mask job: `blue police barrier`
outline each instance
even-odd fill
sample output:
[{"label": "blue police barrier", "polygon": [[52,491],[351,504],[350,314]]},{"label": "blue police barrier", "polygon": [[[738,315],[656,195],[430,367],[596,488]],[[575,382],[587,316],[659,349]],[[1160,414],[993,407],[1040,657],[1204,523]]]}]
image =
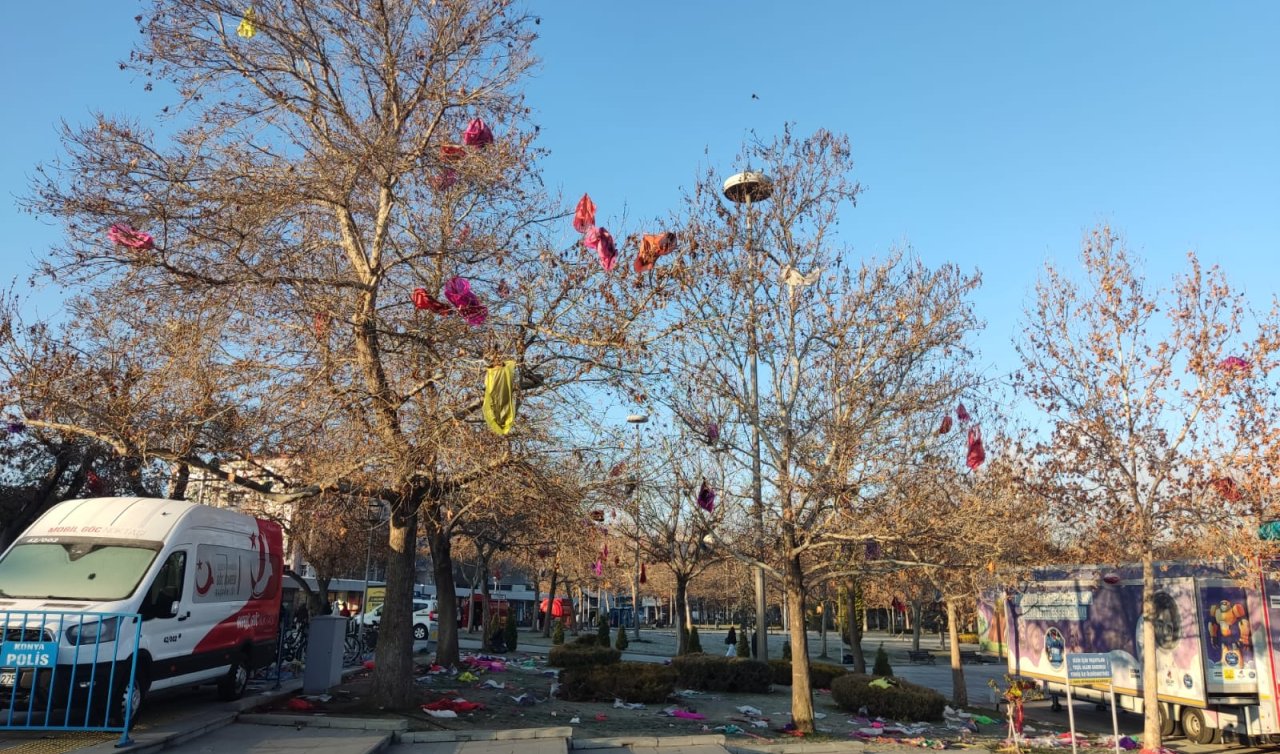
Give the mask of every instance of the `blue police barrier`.
[{"label": "blue police barrier", "polygon": [[141,615],[129,613],[39,611],[12,611],[0,609],[0,729],[32,731],[97,731],[122,733],[118,746],[128,745],[133,716],[141,701],[143,691],[135,687],[138,648],[141,634]]}]

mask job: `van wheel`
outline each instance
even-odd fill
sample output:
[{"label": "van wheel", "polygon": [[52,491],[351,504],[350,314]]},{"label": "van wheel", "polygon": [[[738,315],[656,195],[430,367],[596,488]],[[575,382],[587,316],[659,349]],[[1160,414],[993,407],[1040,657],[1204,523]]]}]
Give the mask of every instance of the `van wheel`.
[{"label": "van wheel", "polygon": [[1218,730],[1207,725],[1202,711],[1197,708],[1188,707],[1184,709],[1182,716],[1182,726],[1185,736],[1195,744],[1212,744],[1219,734]]},{"label": "van wheel", "polygon": [[133,687],[117,689],[113,691],[114,698],[108,701],[108,723],[113,726],[124,726],[127,710],[130,729],[135,724],[142,708],[149,685],[148,668],[145,661],[140,658],[137,665]]},{"label": "van wheel", "polygon": [[428,630],[426,625],[422,624],[418,624],[413,627],[413,639],[420,641],[428,639]]},{"label": "van wheel", "polygon": [[249,677],[248,660],[246,656],[241,654],[236,656],[226,675],[218,683],[218,697],[225,701],[237,700],[243,696],[248,684]]}]

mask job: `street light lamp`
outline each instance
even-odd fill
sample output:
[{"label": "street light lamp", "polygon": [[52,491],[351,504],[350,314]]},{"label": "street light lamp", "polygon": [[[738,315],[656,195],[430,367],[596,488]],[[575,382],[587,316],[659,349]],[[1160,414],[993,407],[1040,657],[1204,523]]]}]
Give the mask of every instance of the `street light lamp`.
[{"label": "street light lamp", "polygon": [[[759,262],[752,239],[752,203],[768,200],[772,193],[772,182],[765,174],[750,169],[727,178],[722,187],[724,195],[731,202],[745,205],[747,250],[750,265],[751,285],[748,313],[748,335],[752,469],[752,508],[758,527],[758,547],[763,551],[764,533],[764,514],[762,496],[761,446],[760,428],[756,302]],[[764,570],[758,565],[754,569],[757,658],[767,660],[767,634],[765,621],[766,609]]]}]

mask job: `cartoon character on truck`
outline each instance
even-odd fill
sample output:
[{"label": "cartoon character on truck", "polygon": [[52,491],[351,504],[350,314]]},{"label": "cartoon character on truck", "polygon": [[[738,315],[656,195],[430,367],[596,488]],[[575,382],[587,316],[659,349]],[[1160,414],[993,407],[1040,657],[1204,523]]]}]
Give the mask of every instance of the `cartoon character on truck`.
[{"label": "cartoon character on truck", "polygon": [[1210,659],[1219,663],[1238,666],[1246,659],[1251,647],[1251,633],[1244,604],[1225,598],[1209,606],[1207,628],[1209,640]]},{"label": "cartoon character on truck", "polygon": [[243,695],[252,671],[274,660],[281,600],[282,533],[278,524],[230,511],[183,501],[140,498],[95,498],[66,501],[45,512],[0,558],[0,707],[21,712],[27,719],[63,720],[60,710],[89,710],[87,726],[119,726],[135,716],[149,690],[213,683],[225,700]]}]

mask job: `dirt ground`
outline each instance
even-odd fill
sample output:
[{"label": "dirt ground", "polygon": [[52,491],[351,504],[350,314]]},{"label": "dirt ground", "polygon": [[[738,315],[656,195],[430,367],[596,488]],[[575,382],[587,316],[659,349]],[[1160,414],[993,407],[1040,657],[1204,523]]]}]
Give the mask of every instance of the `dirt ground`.
[{"label": "dirt ground", "polygon": [[[305,698],[315,707],[309,714],[396,717],[407,719],[410,730],[506,729],[530,727],[573,726],[577,737],[590,738],[634,735],[661,736],[725,732],[730,738],[776,740],[792,736],[783,729],[790,720],[790,689],[782,686],[767,694],[732,694],[680,691],[666,704],[650,704],[641,709],[626,709],[611,703],[566,702],[552,697],[555,670],[547,667],[544,654],[513,653],[502,658],[503,670],[471,671],[475,679],[441,672],[431,673],[429,667],[419,664],[415,710],[390,712],[372,707],[368,699],[371,672],[358,672],[324,698]],[[888,730],[874,728],[876,721],[861,720],[835,706],[828,691],[819,690],[814,699],[819,737],[850,740],[861,730],[863,740],[894,741],[925,748],[952,748],[960,746],[998,747],[1005,734],[1004,721],[976,725],[977,733],[965,729],[965,721],[918,723],[911,721],[880,721]],[[435,717],[416,707],[442,699],[482,703],[483,708],[450,718]],[[264,710],[297,714],[300,703],[292,700]],[[686,719],[669,715],[672,708],[702,715],[704,719]],[[746,705],[761,711],[759,716],[745,714],[737,709]],[[905,730],[892,730],[899,723]]]}]

